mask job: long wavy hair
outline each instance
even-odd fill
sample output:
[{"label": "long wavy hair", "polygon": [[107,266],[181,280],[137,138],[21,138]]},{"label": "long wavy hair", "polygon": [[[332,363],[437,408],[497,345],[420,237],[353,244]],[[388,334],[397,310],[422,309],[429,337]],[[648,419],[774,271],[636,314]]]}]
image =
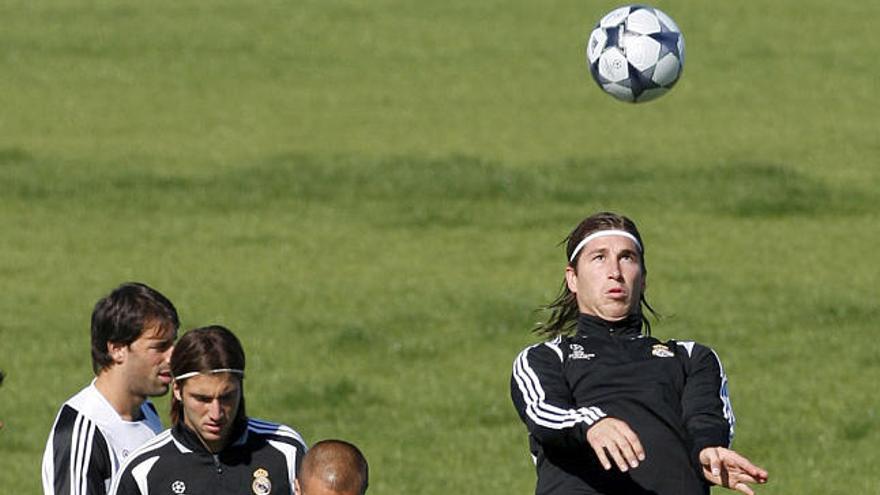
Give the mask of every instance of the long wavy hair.
[{"label": "long wavy hair", "polygon": [[[575,248],[582,239],[595,232],[609,229],[626,231],[638,239],[642,247],[640,261],[643,276],[647,275],[644,244],[636,226],[632,220],[622,215],[610,212],[600,212],[583,219],[563,241],[566,245],[566,260],[568,265],[577,272],[577,264],[580,254],[573,260],[570,260]],[[550,310],[550,315],[546,321],[541,323],[533,331],[542,336],[549,337],[572,334],[575,330],[577,319],[580,314],[575,294],[571,292],[563,278],[562,287],[559,294],[554,301],[540,309]],[[645,309],[657,318],[658,315],[646,300],[644,290],[640,296],[639,314],[642,320],[644,333],[650,335],[651,325],[645,314]]]},{"label": "long wavy hair", "polygon": [[[175,345],[171,359],[171,370],[174,377],[193,372],[205,372],[218,369],[235,369],[245,371],[245,353],[239,340],[228,328],[217,325],[193,329],[187,332]],[[172,393],[170,408],[171,423],[176,424],[184,419],[183,404]],[[241,397],[235,421],[236,425],[247,420],[245,406],[244,388],[242,381]],[[184,381],[181,387],[186,386]]]}]

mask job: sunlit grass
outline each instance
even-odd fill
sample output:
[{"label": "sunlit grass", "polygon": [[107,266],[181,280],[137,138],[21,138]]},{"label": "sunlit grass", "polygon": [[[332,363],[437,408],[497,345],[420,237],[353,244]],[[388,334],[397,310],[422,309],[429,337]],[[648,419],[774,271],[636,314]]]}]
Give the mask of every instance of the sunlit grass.
[{"label": "sunlit grass", "polygon": [[0,365],[8,374],[0,394],[0,456],[3,493],[39,494],[39,461],[58,404],[89,381],[88,320],[93,302],[123,280],[142,280],[164,291],[178,306],[185,327],[222,323],[239,333],[248,353],[247,406],[252,415],[290,423],[311,442],[327,437],[345,437],[362,446],[371,462],[371,493],[530,493],[534,483],[525,434],[508,398],[509,365],[519,349],[537,339],[528,332],[560,285],[564,261],[559,242],[582,216],[599,209],[621,210],[639,222],[647,247],[649,299],[664,317],[653,326],[657,337],[692,338],[713,346],[725,362],[739,424],[735,446],[772,471],[767,493],[869,493],[877,486],[871,468],[880,425],[872,393],[878,369],[874,327],[878,314],[878,175],[873,96],[878,40],[865,34],[876,7],[784,2],[758,6],[675,1],[661,3],[685,31],[689,56],[682,82],[665,98],[640,107],[616,103],[592,86],[581,59],[587,28],[615,4],[478,2],[415,3],[386,2],[224,2],[205,4],[170,2],[11,2],[1,9],[0,54]]}]

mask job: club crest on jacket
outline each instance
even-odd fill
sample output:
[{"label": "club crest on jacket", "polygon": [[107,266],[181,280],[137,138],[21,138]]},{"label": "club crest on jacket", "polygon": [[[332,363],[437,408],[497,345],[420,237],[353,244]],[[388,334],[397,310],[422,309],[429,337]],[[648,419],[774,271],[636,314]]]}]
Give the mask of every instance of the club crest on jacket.
[{"label": "club crest on jacket", "polygon": [[670,350],[669,347],[664,344],[654,344],[652,348],[652,354],[657,357],[673,357],[674,355],[673,351]]}]

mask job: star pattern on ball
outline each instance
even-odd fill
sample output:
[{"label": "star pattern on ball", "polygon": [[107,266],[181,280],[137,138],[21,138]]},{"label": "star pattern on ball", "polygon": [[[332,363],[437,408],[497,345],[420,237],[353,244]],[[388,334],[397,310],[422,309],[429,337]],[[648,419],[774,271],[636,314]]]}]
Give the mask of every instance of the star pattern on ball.
[{"label": "star pattern on ball", "polygon": [[684,62],[684,39],[675,22],[666,14],[655,8],[643,5],[632,5],[613,10],[601,18],[590,34],[587,44],[587,64],[592,77],[602,90],[620,100],[631,102],[642,102],[654,99],[665,93],[676,84],[680,77]]}]

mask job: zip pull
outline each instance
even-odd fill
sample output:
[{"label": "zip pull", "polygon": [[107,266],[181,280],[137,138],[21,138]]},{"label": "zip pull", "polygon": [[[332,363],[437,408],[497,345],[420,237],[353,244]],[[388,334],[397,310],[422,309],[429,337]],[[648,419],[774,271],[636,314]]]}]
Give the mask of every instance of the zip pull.
[{"label": "zip pull", "polygon": [[218,475],[223,473],[222,467],[219,461],[219,456],[216,454],[212,454],[212,458]]}]

